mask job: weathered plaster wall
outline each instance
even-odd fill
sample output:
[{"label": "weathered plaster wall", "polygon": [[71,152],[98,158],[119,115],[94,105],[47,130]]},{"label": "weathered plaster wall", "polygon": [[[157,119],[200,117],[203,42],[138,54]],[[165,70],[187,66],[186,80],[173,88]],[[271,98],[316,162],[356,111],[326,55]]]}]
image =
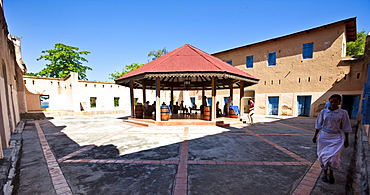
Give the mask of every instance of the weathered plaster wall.
[{"label": "weathered plaster wall", "polygon": [[[20,119],[20,112],[23,112],[25,107],[25,103],[21,100],[24,99],[22,76],[22,73],[16,59],[15,49],[13,41],[10,36],[8,31],[6,22],[4,16],[3,10],[0,4],[0,123],[1,149],[6,149],[9,145],[9,141],[11,133],[14,132],[16,126]],[[0,150],[0,158],[4,157],[3,156],[2,150]],[[18,83],[20,79],[22,81]]]},{"label": "weathered plaster wall", "polygon": [[[72,73],[63,79],[28,76],[24,76],[24,81],[26,88],[28,112],[37,111],[67,111],[71,112],[90,111],[115,111],[119,110],[130,114],[130,93],[129,88],[118,85],[114,83],[106,82],[88,81],[78,80],[77,73]],[[40,99],[40,95],[49,95],[49,108],[41,108]],[[155,95],[155,91],[151,90],[146,90],[146,99],[151,104],[156,100]],[[166,102],[168,105],[170,101],[170,91],[161,91],[161,102]],[[138,102],[143,103],[143,93],[141,89],[134,89],[134,97],[138,99]],[[94,108],[90,106],[90,97],[96,97],[96,107]],[[119,107],[114,106],[114,97],[119,97]],[[180,97],[179,92],[173,92],[177,101]]]},{"label": "weathered plaster wall", "polygon": [[[217,57],[225,61],[232,60],[234,66],[260,79],[258,84],[246,87],[246,90],[254,90],[256,101],[256,114],[268,114],[268,96],[279,96],[279,115],[286,115],[291,116],[297,115],[297,95],[312,96],[310,116],[317,116],[316,106],[327,100],[330,95],[336,93],[343,95],[360,94],[366,78],[365,74],[367,69],[366,60],[361,57],[350,60],[344,58],[346,42],[345,41],[345,23],[336,23],[327,26],[266,41],[214,54]],[[314,49],[313,58],[309,59],[303,59],[302,54],[302,50],[303,44],[314,42]],[[276,66],[268,66],[267,61],[269,52],[276,52]],[[246,56],[254,56],[253,68],[246,68]],[[239,88],[234,91],[234,97],[239,95]]]}]

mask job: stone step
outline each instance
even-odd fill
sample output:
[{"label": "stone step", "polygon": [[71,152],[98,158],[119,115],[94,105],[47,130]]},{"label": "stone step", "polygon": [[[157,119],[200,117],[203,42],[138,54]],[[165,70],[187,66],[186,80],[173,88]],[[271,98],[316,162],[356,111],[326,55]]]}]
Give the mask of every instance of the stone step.
[{"label": "stone step", "polygon": [[123,120],[123,122],[133,124],[142,126],[147,127],[153,126],[149,123],[136,120]]}]

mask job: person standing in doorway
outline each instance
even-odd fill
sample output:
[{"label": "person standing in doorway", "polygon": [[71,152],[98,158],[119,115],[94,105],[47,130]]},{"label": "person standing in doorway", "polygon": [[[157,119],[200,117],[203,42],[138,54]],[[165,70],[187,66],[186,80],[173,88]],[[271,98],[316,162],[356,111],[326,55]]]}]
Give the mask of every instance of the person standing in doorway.
[{"label": "person standing in doorway", "polygon": [[253,100],[251,99],[249,99],[248,104],[250,108],[249,109],[248,117],[251,125],[253,124],[253,116],[255,112],[254,107],[255,104]]},{"label": "person standing in doorway", "polygon": [[[317,143],[317,151],[318,159],[320,163],[323,170],[323,175],[321,179],[324,182],[328,182],[332,185],[335,181],[333,171],[340,168],[340,158],[343,146],[345,148],[349,147],[348,133],[352,131],[351,125],[350,121],[349,116],[346,110],[339,108],[339,104],[341,103],[341,96],[337,94],[333,94],[329,99],[330,107],[322,110],[319,114],[316,121],[315,127],[316,131],[312,140],[314,144]],[[316,137],[320,131],[319,138]]]},{"label": "person standing in doorway", "polygon": [[230,112],[229,114],[230,109],[231,108],[229,107],[233,105],[233,101],[231,96],[230,95],[226,103],[226,115],[229,116]]}]

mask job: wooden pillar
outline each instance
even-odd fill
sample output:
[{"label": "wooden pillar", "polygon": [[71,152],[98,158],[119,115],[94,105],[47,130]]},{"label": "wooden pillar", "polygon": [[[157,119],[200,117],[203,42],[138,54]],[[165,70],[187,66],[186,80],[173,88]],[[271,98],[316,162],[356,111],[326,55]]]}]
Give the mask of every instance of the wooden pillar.
[{"label": "wooden pillar", "polygon": [[171,95],[170,100],[172,102],[172,106],[170,103],[171,109],[172,109],[173,104],[174,106],[173,95],[174,97],[173,91],[173,87],[170,87],[170,97]]},{"label": "wooden pillar", "polygon": [[[204,99],[205,95],[205,87],[202,87],[202,105],[206,106],[207,106],[207,101],[208,100]],[[204,104],[205,102],[205,105]]]},{"label": "wooden pillar", "polygon": [[156,121],[161,121],[160,104],[161,106],[160,99],[160,77],[157,77],[156,82]]},{"label": "wooden pillar", "polygon": [[243,103],[244,93],[244,81],[240,81],[240,96],[239,100],[240,98],[239,104],[240,114],[240,118],[242,118],[244,114],[244,107]]},{"label": "wooden pillar", "polygon": [[231,84],[229,85],[230,95],[229,95],[233,100],[233,84]]},{"label": "wooden pillar", "polygon": [[145,105],[146,101],[146,87],[144,83],[142,86],[143,100],[143,105]]},{"label": "wooden pillar", "polygon": [[130,83],[130,95],[131,109],[131,117],[134,117],[134,110],[135,112],[134,107],[135,109],[134,104],[134,91],[133,87],[134,88],[133,84],[133,80],[131,80]]},{"label": "wooden pillar", "polygon": [[212,98],[211,113],[211,121],[216,121],[216,101],[215,103],[216,97],[216,79],[213,75],[212,77]]}]

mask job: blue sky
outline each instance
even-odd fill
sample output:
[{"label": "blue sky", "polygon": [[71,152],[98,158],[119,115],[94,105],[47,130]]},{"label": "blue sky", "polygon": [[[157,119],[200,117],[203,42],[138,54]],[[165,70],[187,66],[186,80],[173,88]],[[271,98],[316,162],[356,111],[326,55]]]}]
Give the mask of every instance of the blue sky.
[{"label": "blue sky", "polygon": [[103,1],[93,0],[3,0],[3,6],[10,33],[17,36],[22,36],[22,48],[23,60],[26,64],[29,72],[37,72],[44,68],[47,62],[35,60],[41,55],[41,51],[52,49],[55,43],[61,43],[72,46],[79,47],[81,51],[91,51],[90,55],[84,56],[90,61],[84,65],[91,66],[93,70],[87,72],[88,80],[113,82],[109,79],[109,74],[116,70],[121,71],[126,64],[148,62],[147,54],[151,51],[166,48],[171,51],[186,44],[190,44],[210,54],[220,51],[277,37],[327,24],[352,17],[357,17],[357,30],[370,32],[370,0],[313,0],[307,1],[285,0],[223,0],[205,0],[169,1],[165,0],[157,1],[107,0]]}]

